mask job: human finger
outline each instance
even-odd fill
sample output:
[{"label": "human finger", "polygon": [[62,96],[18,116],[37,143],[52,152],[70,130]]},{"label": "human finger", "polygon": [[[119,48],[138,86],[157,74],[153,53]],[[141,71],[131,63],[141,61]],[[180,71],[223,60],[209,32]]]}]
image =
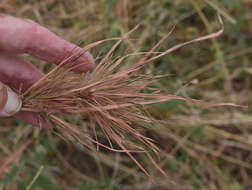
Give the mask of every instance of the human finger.
[{"label": "human finger", "polygon": [[1,82],[0,83],[0,117],[8,117],[13,115],[19,111],[21,109],[22,103],[21,99],[18,96],[13,90]]},{"label": "human finger", "polygon": [[[30,20],[26,19],[22,19],[2,14],[0,14],[0,36],[1,34],[0,43],[0,50],[3,52],[15,54],[27,53],[40,59],[57,64],[58,64],[67,57],[71,56],[78,52],[81,52],[81,48],[59,37],[52,32],[36,23]],[[76,60],[76,64],[79,65],[76,69],[76,71],[85,72],[93,68],[94,64],[94,60],[92,56],[89,52],[85,52]]]},{"label": "human finger", "polygon": [[[43,76],[43,73],[42,73],[31,64],[20,56],[8,55],[4,55],[0,54],[0,81],[4,82],[6,87],[6,85],[7,85],[14,90],[23,92],[26,90]],[[27,112],[21,111],[14,115],[14,117],[18,118],[34,126],[46,128],[49,128],[50,124],[49,124],[42,118],[36,113],[31,112]],[[1,95],[1,89],[0,91],[0,101],[1,103],[1,98],[2,96],[2,102],[7,102],[3,100],[6,99],[6,91]],[[0,111],[0,115],[1,117],[1,113]],[[12,114],[15,112],[11,112]]]}]

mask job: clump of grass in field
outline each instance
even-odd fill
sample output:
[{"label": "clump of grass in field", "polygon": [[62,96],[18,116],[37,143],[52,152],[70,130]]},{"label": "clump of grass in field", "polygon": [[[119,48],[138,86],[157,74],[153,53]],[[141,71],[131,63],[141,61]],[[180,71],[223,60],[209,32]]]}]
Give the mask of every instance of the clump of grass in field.
[{"label": "clump of grass in field", "polygon": [[[48,125],[55,125],[58,133],[64,138],[71,140],[92,150],[93,151],[97,150],[90,146],[88,141],[95,143],[98,147],[102,147],[112,151],[123,152],[127,154],[138,166],[145,174],[149,175],[148,171],[137,160],[133,155],[137,153],[144,153],[161,173],[166,174],[157,164],[152,155],[151,151],[158,157],[158,148],[151,139],[141,134],[138,129],[160,121],[150,118],[144,111],[143,106],[155,103],[167,101],[175,99],[180,100],[186,100],[210,106],[219,106],[228,105],[235,106],[234,104],[226,103],[208,103],[201,101],[169,94],[163,94],[161,89],[153,88],[149,86],[162,76],[156,76],[145,74],[141,74],[141,69],[144,65],[172,52],[188,44],[216,37],[220,35],[223,31],[223,23],[219,15],[219,20],[222,25],[222,29],[218,32],[189,41],[175,46],[163,52],[156,52],[156,50],[161,44],[171,33],[171,32],[162,39],[148,52],[125,55],[115,58],[112,55],[116,48],[125,40],[131,40],[128,36],[133,30],[124,37],[98,41],[85,47],[82,52],[78,52],[64,60],[25,92],[21,95],[23,102],[23,111],[30,111],[39,113],[42,119],[48,122]],[[76,74],[71,71],[80,65],[75,64],[76,59],[88,50],[110,40],[116,41],[115,45],[109,51],[102,59],[97,58],[98,64],[94,70],[90,72],[82,74]],[[90,123],[90,127],[93,132],[92,136],[86,134],[82,127],[71,124],[64,120],[61,116],[68,115],[77,115],[79,119],[88,119]],[[143,55],[137,62],[126,68],[121,69],[127,58],[135,55]],[[107,140],[106,143],[98,141],[97,128],[102,131]]]}]

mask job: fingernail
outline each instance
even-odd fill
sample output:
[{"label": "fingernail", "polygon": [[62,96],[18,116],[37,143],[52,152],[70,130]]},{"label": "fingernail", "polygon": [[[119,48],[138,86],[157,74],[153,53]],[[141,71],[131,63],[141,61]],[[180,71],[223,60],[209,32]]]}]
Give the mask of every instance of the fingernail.
[{"label": "fingernail", "polygon": [[2,108],[0,112],[0,117],[8,117],[13,115],[19,111],[21,111],[20,110],[22,106],[22,101],[21,101],[16,93],[8,87],[4,85],[0,84],[0,93],[1,91],[0,100],[0,104]]},{"label": "fingernail", "polygon": [[86,52],[85,55],[88,61],[88,62],[92,68],[94,65],[94,59],[92,55],[88,52]]},{"label": "fingernail", "polygon": [[88,71],[94,67],[94,62],[95,62],[93,57],[89,52],[85,52],[81,57],[79,61],[84,65],[81,65],[78,69],[79,71],[84,72]]}]

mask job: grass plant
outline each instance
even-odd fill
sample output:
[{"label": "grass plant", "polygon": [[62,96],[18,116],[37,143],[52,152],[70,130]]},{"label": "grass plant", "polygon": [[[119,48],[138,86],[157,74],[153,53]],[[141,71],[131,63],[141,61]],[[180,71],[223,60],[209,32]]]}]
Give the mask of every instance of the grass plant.
[{"label": "grass plant", "polygon": [[[193,0],[187,1],[179,0],[141,1],[115,0],[106,1],[102,0],[93,1],[79,0],[67,1],[45,0],[41,1],[13,0],[0,1],[1,12],[20,17],[29,18],[47,27],[65,39],[77,43],[81,40],[85,42],[84,46],[103,39],[115,39],[98,45],[90,49],[93,55],[97,57],[96,63],[100,63],[114,44],[121,40],[120,44],[105,61],[108,65],[114,65],[122,56],[127,56],[118,67],[113,74],[129,68],[140,60],[140,52],[147,53],[176,23],[176,28],[167,40],[163,41],[161,45],[148,56],[147,61],[180,42],[188,41],[202,35],[211,33],[219,29],[220,25],[216,17],[216,8],[218,7],[225,23],[225,31],[220,37],[184,47],[168,55],[152,61],[139,68],[137,75],[147,75],[154,82],[147,87],[156,90],[161,89],[160,93],[164,95],[176,95],[182,98],[191,98],[208,102],[234,102],[240,105],[248,105],[247,109],[241,109],[223,106],[216,107],[206,106],[189,101],[173,100],[147,105],[135,105],[151,122],[145,122],[137,121],[132,127],[145,137],[149,137],[158,148],[158,159],[149,148],[129,134],[126,139],[142,149],[148,152],[169,177],[164,177],[151,161],[145,153],[130,152],[134,157],[154,179],[155,183],[149,180],[146,176],[125,152],[110,139],[114,149],[119,150],[124,153],[110,151],[100,145],[97,152],[97,141],[111,149],[110,144],[99,125],[96,125],[96,136],[93,131],[88,118],[88,114],[69,113],[55,110],[51,115],[67,123],[71,124],[72,130],[79,130],[89,137],[91,141],[82,136],[75,136],[86,143],[93,151],[86,149],[70,135],[60,133],[64,128],[59,126],[51,130],[41,130],[28,125],[17,120],[5,119],[0,119],[0,165],[18,151],[28,141],[32,141],[20,154],[20,159],[9,162],[6,172],[0,177],[0,189],[12,190],[23,189],[82,189],[103,189],[116,190],[139,189],[214,190],[220,189],[227,190],[236,190],[251,189],[251,171],[252,167],[251,146],[251,70],[250,66],[251,58],[251,9],[249,0],[239,1],[219,0],[207,1]],[[51,64],[41,62],[29,56],[24,56],[45,73],[49,73],[53,69]],[[54,125],[54,121],[48,117],[51,113],[42,113],[46,110],[32,107],[23,108],[41,112],[41,120],[46,119]],[[77,82],[86,77],[76,75],[70,71],[72,78]],[[125,35],[129,30],[140,23],[139,28],[129,35]],[[72,63],[78,57],[77,52],[68,63]],[[140,93],[152,94],[153,90],[145,90]],[[69,139],[79,146],[73,146]],[[140,79],[146,81],[146,76]],[[132,151],[132,146],[126,148]],[[62,67],[58,71],[67,69]],[[154,77],[151,75],[168,77]],[[86,75],[90,76],[92,72]]]},{"label": "grass plant", "polygon": [[[154,76],[150,74],[141,74],[141,70],[145,65],[182,47],[189,44],[217,37],[224,32],[224,25],[220,14],[217,14],[222,27],[219,31],[184,43],[179,44],[163,52],[155,52],[158,47],[169,37],[173,30],[159,41],[151,50],[145,53],[138,53],[120,56],[114,59],[112,55],[115,50],[124,40],[131,40],[126,37],[131,34],[136,28],[131,31],[123,38],[103,40],[88,45],[81,51],[69,56],[25,92],[21,96],[23,103],[22,111],[27,111],[39,113],[42,119],[46,120],[49,126],[57,126],[58,131],[63,138],[71,140],[86,147],[91,150],[96,151],[85,141],[89,140],[97,145],[97,150],[101,147],[117,152],[125,152],[137,165],[145,174],[150,176],[146,169],[134,158],[133,153],[145,153],[158,170],[166,176],[166,174],[157,164],[151,156],[151,152],[158,156],[158,148],[151,139],[141,134],[137,128],[146,126],[160,122],[147,115],[144,110],[143,106],[166,101],[175,100],[185,100],[211,106],[226,106],[224,105],[236,106],[235,104],[229,103],[209,103],[202,101],[183,97],[175,95],[162,93],[162,89],[150,87],[160,76]],[[83,53],[109,40],[117,40],[115,44],[104,57],[100,59],[96,59],[98,63],[94,70],[90,72],[82,74],[76,74],[72,72],[78,66],[74,63]],[[91,137],[85,133],[82,128],[65,121],[57,115],[68,114],[79,115],[80,119],[88,118],[93,133]],[[127,68],[120,69],[127,59],[127,57],[138,55],[144,54],[138,61]],[[97,136],[97,128],[102,131],[107,138],[107,143],[100,143]],[[115,142],[119,149],[113,147]],[[37,121],[41,124],[43,121]]]}]

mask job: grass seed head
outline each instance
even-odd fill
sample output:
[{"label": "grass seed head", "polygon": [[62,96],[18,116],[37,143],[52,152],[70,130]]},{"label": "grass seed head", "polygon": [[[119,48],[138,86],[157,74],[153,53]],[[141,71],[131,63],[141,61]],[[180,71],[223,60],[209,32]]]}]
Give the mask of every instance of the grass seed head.
[{"label": "grass seed head", "polygon": [[[56,126],[60,135],[92,150],[97,151],[90,145],[89,141],[95,143],[96,145],[113,151],[126,153],[138,166],[143,172],[149,175],[145,168],[134,158],[135,153],[145,153],[160,172],[166,175],[164,171],[158,166],[152,157],[150,151],[154,152],[158,157],[158,147],[154,144],[152,140],[146,137],[139,132],[138,128],[143,127],[158,121],[145,114],[143,106],[159,102],[168,101],[174,99],[187,100],[206,105],[211,106],[234,105],[232,104],[213,104],[169,94],[162,94],[160,89],[151,88],[150,85],[161,76],[141,74],[141,69],[144,65],[172,52],[185,45],[219,36],[223,31],[223,23],[219,14],[218,16],[222,26],[221,30],[215,33],[192,40],[175,46],[164,52],[159,53],[155,51],[166,38],[170,35],[172,31],[162,39],[148,52],[144,53],[142,57],[134,64],[126,68],[120,69],[130,55],[125,55],[112,61],[112,54],[122,41],[129,40],[128,36],[133,30],[128,33],[124,38],[116,38],[95,42],[85,47],[82,52],[78,52],[66,59],[21,95],[23,102],[23,111],[30,111],[39,113],[43,119]],[[78,74],[71,72],[76,66],[75,62],[82,53],[109,40],[116,40],[115,44],[102,60],[101,59],[95,69],[89,73]],[[81,119],[85,118],[89,120],[89,126],[93,134],[91,136],[86,133],[81,126],[77,126],[69,123],[60,117],[63,115],[70,115],[76,115]],[[98,138],[98,131],[102,131],[107,140],[107,143],[100,142]]]}]

